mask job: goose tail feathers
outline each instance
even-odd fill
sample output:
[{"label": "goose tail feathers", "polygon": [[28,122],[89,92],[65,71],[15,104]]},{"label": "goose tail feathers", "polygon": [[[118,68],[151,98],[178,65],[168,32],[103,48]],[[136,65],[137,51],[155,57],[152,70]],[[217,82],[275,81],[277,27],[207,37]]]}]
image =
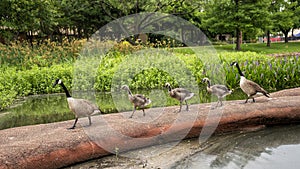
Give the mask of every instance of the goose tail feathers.
[{"label": "goose tail feathers", "polygon": [[185,99],[186,100],[187,100],[193,97],[194,95],[194,93],[189,93]]},{"label": "goose tail feathers", "polygon": [[151,102],[152,101],[148,98],[146,98],[146,101],[145,106],[149,105]]}]

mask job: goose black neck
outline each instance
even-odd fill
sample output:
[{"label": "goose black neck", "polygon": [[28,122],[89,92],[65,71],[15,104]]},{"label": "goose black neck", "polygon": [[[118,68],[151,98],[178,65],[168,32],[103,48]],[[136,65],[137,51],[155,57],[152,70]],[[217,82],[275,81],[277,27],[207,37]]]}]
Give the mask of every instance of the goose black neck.
[{"label": "goose black neck", "polygon": [[172,89],[170,85],[169,84],[168,88],[169,93]]},{"label": "goose black neck", "polygon": [[66,87],[62,82],[61,84],[60,84],[65,92],[67,98],[68,98],[72,97]]},{"label": "goose black neck", "polygon": [[244,76],[244,75],[241,70],[238,64],[236,64],[236,66],[240,75],[240,76]]},{"label": "goose black neck", "polygon": [[211,85],[211,84],[210,80],[207,80],[207,85],[209,89]]},{"label": "goose black neck", "polygon": [[127,90],[129,95],[132,96],[132,93],[130,89]]}]

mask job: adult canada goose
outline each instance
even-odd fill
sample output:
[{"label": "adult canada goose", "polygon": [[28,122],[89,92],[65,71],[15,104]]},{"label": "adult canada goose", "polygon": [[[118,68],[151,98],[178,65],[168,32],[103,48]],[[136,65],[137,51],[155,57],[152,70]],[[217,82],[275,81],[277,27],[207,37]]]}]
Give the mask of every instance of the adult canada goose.
[{"label": "adult canada goose", "polygon": [[180,107],[179,112],[181,112],[182,107],[182,103],[184,100],[186,104],[186,108],[187,112],[189,109],[188,105],[187,100],[192,98],[194,95],[195,94],[191,92],[186,89],[182,88],[178,88],[172,89],[170,84],[166,82],[165,87],[168,88],[169,95],[173,98],[178,99],[176,100],[180,101]]},{"label": "adult canada goose", "polygon": [[212,85],[211,87],[211,83],[209,79],[207,78],[205,78],[201,81],[207,83],[207,91],[212,94],[217,96],[218,97],[218,101],[216,105],[217,108],[220,101],[221,106],[223,105],[222,100],[224,97],[232,93],[232,90],[228,89],[225,85],[218,85],[220,84]]},{"label": "adult canada goose", "polygon": [[269,93],[261,87],[256,83],[250,80],[246,79],[244,75],[240,69],[240,68],[237,62],[233,62],[232,61],[231,66],[236,66],[240,75],[240,86],[243,92],[247,94],[248,96],[248,97],[245,102],[246,103],[247,103],[249,98],[252,98],[253,100],[254,103],[255,101],[254,96],[259,93],[261,93],[267,97],[269,97]]},{"label": "adult canada goose", "polygon": [[78,120],[79,117],[83,117],[87,116],[89,120],[89,125],[91,125],[91,115],[94,113],[101,113],[100,109],[97,106],[91,102],[87,100],[82,99],[78,99],[72,98],[72,97],[64,84],[61,79],[56,79],[53,85],[53,87],[57,85],[57,84],[61,86],[65,92],[66,95],[69,108],[75,115],[75,121],[72,127],[68,129],[74,129]]},{"label": "adult canada goose", "polygon": [[128,93],[128,97],[130,101],[134,106],[134,109],[130,117],[131,118],[132,118],[134,113],[135,113],[137,107],[142,109],[144,117],[145,115],[145,113],[144,108],[151,103],[151,100],[150,99],[145,97],[144,95],[138,94],[133,95],[131,91],[127,85],[124,85],[120,88],[127,91]]}]

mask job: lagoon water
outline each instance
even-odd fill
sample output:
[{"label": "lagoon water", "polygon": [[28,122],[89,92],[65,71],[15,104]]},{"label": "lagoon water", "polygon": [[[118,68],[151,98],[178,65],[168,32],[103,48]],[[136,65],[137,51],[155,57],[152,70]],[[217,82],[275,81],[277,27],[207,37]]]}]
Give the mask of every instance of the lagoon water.
[{"label": "lagoon water", "polygon": [[207,144],[209,145],[199,152],[175,164],[172,168],[210,169],[212,168],[217,169],[280,169],[284,168],[295,169],[300,169],[300,125],[293,125],[291,126],[283,126],[269,127],[259,131],[244,133],[234,133],[218,136],[214,136],[208,140]]},{"label": "lagoon water", "polygon": [[173,147],[171,144],[167,145],[158,145],[121,154],[108,156],[64,168],[67,169],[84,169],[88,168],[121,169],[133,168],[174,169],[281,169],[285,168],[290,169],[300,169],[300,125],[289,125],[285,126],[278,126],[268,127],[258,131],[248,132],[238,132],[219,135],[214,135],[201,144],[197,138],[190,140],[185,140]]}]

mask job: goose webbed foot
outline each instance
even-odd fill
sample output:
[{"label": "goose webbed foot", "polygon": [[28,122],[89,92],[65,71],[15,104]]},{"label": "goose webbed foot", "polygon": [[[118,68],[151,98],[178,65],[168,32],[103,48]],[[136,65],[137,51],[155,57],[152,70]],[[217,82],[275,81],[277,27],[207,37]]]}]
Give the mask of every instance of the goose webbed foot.
[{"label": "goose webbed foot", "polygon": [[132,118],[136,110],[136,107],[134,107],[134,109],[132,113],[129,118]]},{"label": "goose webbed foot", "polygon": [[241,104],[244,104],[248,103],[249,97],[248,97],[244,103]]},{"label": "goose webbed foot", "polygon": [[68,128],[69,130],[74,129],[75,129],[78,119],[78,116],[77,118],[76,116],[75,121],[72,127]]},{"label": "goose webbed foot", "polygon": [[75,129],[75,126],[73,126],[71,127],[66,129],[71,130]]},{"label": "goose webbed foot", "polygon": [[189,111],[189,107],[187,101],[185,99],[186,107],[186,111]]},{"label": "goose webbed foot", "polygon": [[145,112],[143,108],[142,110],[143,112],[143,116],[145,116]]},{"label": "goose webbed foot", "polygon": [[92,125],[91,118],[92,117],[88,116],[89,122],[89,126],[91,126]]}]

